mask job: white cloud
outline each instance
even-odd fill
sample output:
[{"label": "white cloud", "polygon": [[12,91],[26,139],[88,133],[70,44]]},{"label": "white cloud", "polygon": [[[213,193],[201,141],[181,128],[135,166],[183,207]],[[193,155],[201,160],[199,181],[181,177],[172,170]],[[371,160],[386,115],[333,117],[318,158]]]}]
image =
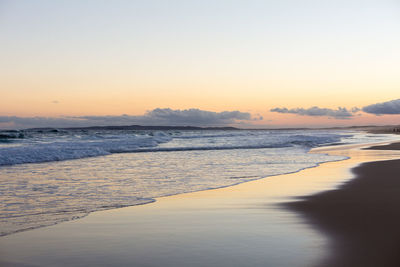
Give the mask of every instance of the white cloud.
[{"label": "white cloud", "polygon": [[359,109],[358,108],[348,109],[340,107],[337,109],[322,108],[315,106],[307,109],[302,108],[298,108],[290,109],[283,107],[285,108],[274,108],[269,111],[273,112],[282,113],[295,114],[305,116],[322,116],[329,117],[337,119],[348,119],[353,117],[355,113],[359,111]]},{"label": "white cloud", "polygon": [[363,111],[367,113],[378,115],[391,114],[400,114],[400,99],[396,99],[398,100],[395,100],[379,103],[366,106],[362,108]]},{"label": "white cloud", "polygon": [[89,116],[67,117],[59,117],[55,118],[47,117],[27,117],[5,116],[0,116],[0,128],[17,128],[56,127],[60,128],[65,127],[105,126],[122,125],[148,125],[171,126],[219,126],[236,125],[262,119],[261,117],[253,118],[249,112],[232,111],[214,112],[197,109],[177,110],[173,110],[169,108],[157,108],[139,116],[125,115],[115,116]]}]

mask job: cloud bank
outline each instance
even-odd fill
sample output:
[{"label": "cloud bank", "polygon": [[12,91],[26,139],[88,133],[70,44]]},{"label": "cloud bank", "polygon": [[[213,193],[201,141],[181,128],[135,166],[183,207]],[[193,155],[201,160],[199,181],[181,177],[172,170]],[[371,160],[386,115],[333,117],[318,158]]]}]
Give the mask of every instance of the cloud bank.
[{"label": "cloud bank", "polygon": [[358,108],[348,109],[340,107],[337,109],[321,108],[319,107],[315,106],[307,109],[301,108],[288,109],[284,107],[285,108],[274,108],[269,111],[274,112],[288,114],[295,114],[305,116],[323,116],[338,119],[348,119],[354,117],[354,113],[358,112],[359,110]]},{"label": "cloud bank", "polygon": [[362,108],[363,111],[367,113],[378,115],[393,114],[400,114],[400,99],[396,99],[398,100],[395,100],[379,103],[366,106]]},{"label": "cloud bank", "polygon": [[106,126],[121,125],[133,125],[137,124],[146,126],[150,125],[169,126],[218,126],[237,125],[245,123],[250,123],[256,120],[262,120],[262,118],[252,118],[251,114],[247,112],[233,111],[214,112],[197,109],[177,110],[173,110],[169,108],[157,108],[147,112],[143,115],[139,116],[128,115],[112,116],[86,116],[64,117],[53,118],[47,117],[27,117],[5,116],[0,116],[0,128],[18,128],[55,127],[59,128],[64,127]]}]

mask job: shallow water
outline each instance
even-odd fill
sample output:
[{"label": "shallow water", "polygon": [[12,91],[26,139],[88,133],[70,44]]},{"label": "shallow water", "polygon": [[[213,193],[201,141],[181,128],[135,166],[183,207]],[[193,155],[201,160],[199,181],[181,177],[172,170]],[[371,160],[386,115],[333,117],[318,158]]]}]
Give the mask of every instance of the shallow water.
[{"label": "shallow water", "polygon": [[[157,197],[223,187],[280,174],[293,172],[316,166],[320,163],[344,159],[346,156],[329,156],[325,154],[307,153],[311,147],[335,143],[350,143],[387,140],[393,137],[346,132],[304,131],[227,131],[151,132],[133,133],[107,131],[100,133],[92,133],[76,137],[77,133],[34,133],[30,138],[8,143],[0,148],[0,153],[3,157],[8,157],[10,162],[15,161],[12,155],[5,153],[12,150],[17,154],[25,150],[18,159],[28,159],[43,160],[42,152],[47,150],[45,159],[57,152],[61,155],[84,155],[86,157],[72,160],[53,161],[33,164],[23,163],[0,167],[0,223],[1,235],[48,225],[82,217],[94,211],[148,203],[152,202]],[[80,153],[87,150],[91,151],[98,146],[102,150],[113,148],[115,144],[124,145],[129,148],[136,147],[129,153],[109,153],[105,155],[94,157],[84,154],[66,152],[61,148],[73,144],[70,148],[81,147]],[[164,142],[149,142],[155,138]],[[148,151],[143,153],[143,147]]]},{"label": "shallow water", "polygon": [[349,169],[364,161],[391,159],[400,157],[398,151],[349,150],[336,150],[339,146],[318,151],[352,158],[344,161],[327,163],[317,168],[308,169],[298,173],[262,179],[216,190],[209,190],[160,198],[153,204],[96,212],[91,214],[83,219],[6,236],[0,238],[0,265],[7,263],[24,266],[198,266],[245,266],[304,267],[317,266],[331,252],[329,239],[319,233],[316,228],[309,226],[303,217],[280,207],[282,202],[292,201],[297,197],[334,188],[353,176]]}]

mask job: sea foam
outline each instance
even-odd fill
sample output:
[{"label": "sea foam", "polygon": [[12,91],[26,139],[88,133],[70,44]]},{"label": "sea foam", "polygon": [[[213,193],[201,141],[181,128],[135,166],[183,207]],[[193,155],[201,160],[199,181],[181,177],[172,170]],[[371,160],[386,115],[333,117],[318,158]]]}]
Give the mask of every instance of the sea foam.
[{"label": "sea foam", "polygon": [[0,196],[0,235],[36,228],[83,217],[89,213],[95,211],[149,203],[158,197],[228,186],[270,176],[299,171],[306,168],[314,167],[323,162],[341,160],[345,158],[325,154],[307,153],[312,147],[347,143],[387,141],[390,137],[338,131],[253,131],[113,131],[51,130],[45,131],[32,131],[24,132],[24,138],[8,138],[10,142],[0,143]]}]

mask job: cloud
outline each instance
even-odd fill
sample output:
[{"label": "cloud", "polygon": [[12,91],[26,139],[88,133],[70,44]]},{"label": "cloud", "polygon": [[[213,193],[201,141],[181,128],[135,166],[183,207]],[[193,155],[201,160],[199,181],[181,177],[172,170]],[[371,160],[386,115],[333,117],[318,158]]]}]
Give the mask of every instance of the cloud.
[{"label": "cloud", "polygon": [[305,116],[322,116],[329,117],[337,119],[348,119],[353,117],[355,113],[359,111],[359,109],[357,108],[348,109],[340,107],[337,109],[322,108],[315,106],[307,109],[301,108],[288,109],[284,107],[285,108],[274,108],[269,111],[274,112],[288,114],[295,114]]},{"label": "cloud", "polygon": [[87,116],[75,117],[79,119],[84,119],[93,122],[102,122],[107,124],[112,123],[124,124],[128,123],[132,124],[153,125],[186,125],[209,126],[213,126],[234,124],[243,121],[249,121],[253,120],[250,113],[237,111],[232,111],[214,112],[197,109],[177,110],[173,110],[169,108],[157,108],[148,112],[141,116],[131,116],[126,114],[119,116]]},{"label": "cloud", "polygon": [[27,117],[5,116],[0,116],[0,128],[20,128],[49,127],[55,127],[59,128],[64,127],[105,126],[108,125],[132,125],[137,124],[141,125],[180,126],[188,125],[193,126],[216,126],[239,125],[263,119],[260,117],[253,118],[249,112],[232,111],[214,112],[197,109],[175,110],[168,108],[157,108],[147,112],[143,115],[137,116],[123,114],[119,116],[86,116],[64,117],[50,118],[52,117]]},{"label": "cloud", "polygon": [[168,123],[185,124],[189,124],[193,123],[197,125],[222,125],[234,123],[237,121],[247,121],[252,119],[250,113],[237,111],[225,111],[217,113],[217,112],[206,111],[197,109],[180,110],[164,109],[157,108],[151,111],[146,114],[151,119],[164,121]]},{"label": "cloud", "polygon": [[396,99],[398,100],[395,100],[379,103],[366,106],[362,108],[363,111],[367,113],[378,115],[391,114],[400,114],[400,99]]}]

